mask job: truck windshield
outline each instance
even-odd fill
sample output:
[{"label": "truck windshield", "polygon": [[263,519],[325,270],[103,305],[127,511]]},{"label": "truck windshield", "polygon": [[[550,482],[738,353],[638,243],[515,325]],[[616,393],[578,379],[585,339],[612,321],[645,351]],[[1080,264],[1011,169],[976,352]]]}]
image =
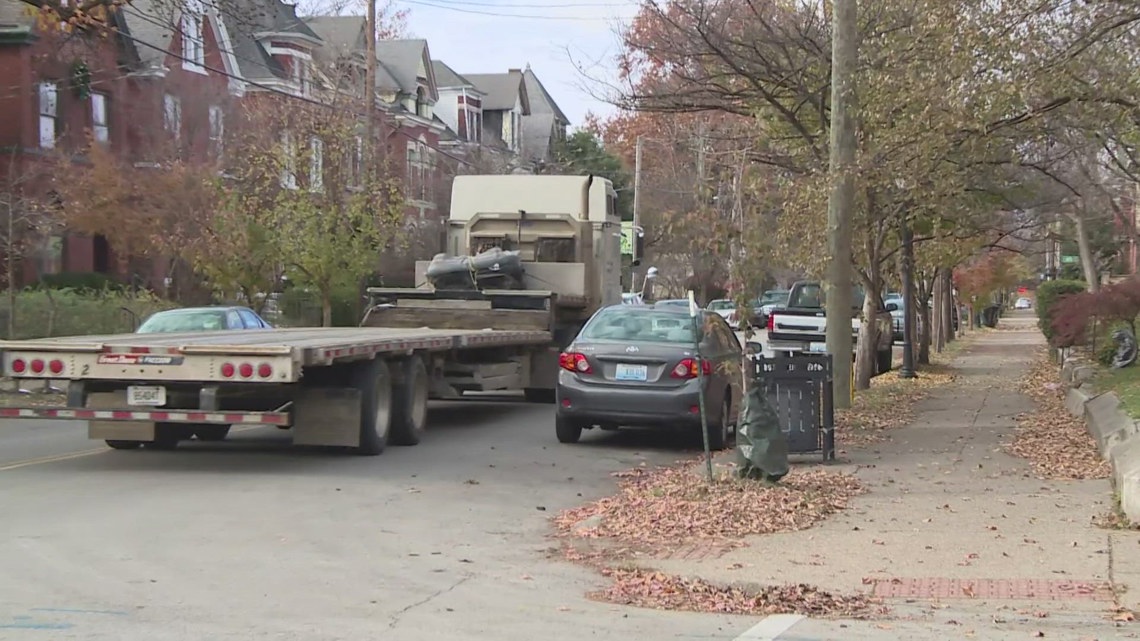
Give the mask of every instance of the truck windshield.
[{"label": "truck windshield", "polygon": [[[794,288],[791,293],[788,307],[797,308],[823,308],[826,302],[825,289],[821,283],[806,283]],[[852,289],[852,309],[862,309],[864,294],[862,287],[855,285]]]}]

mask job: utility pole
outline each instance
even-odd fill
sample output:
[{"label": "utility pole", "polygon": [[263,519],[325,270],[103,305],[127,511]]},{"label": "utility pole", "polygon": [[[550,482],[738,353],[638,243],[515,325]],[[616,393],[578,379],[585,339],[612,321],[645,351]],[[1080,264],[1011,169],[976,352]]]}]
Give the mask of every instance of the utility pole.
[{"label": "utility pole", "polygon": [[914,287],[914,271],[913,230],[907,215],[904,211],[900,216],[900,230],[902,249],[902,259],[903,263],[901,273],[903,299],[904,303],[903,342],[903,361],[899,373],[900,378],[908,379],[918,377],[915,370],[914,345],[916,322],[916,297]]},{"label": "utility pole", "polygon": [[[632,209],[634,233],[633,243],[636,248],[637,243],[637,234],[641,233],[640,204],[640,192],[642,160],[642,153],[643,139],[641,135],[637,135],[635,147],[635,153],[634,182],[633,187],[634,191]],[[630,292],[638,292],[636,284],[636,275],[637,267],[631,265],[630,274]],[[635,256],[638,260],[644,260],[643,256]]]},{"label": "utility pole", "polygon": [[851,406],[853,353],[852,336],[852,248],[851,244],[852,222],[855,199],[855,165],[856,137],[854,118],[856,108],[854,87],[858,32],[855,0],[833,0],[830,138],[830,172],[832,184],[828,207],[828,235],[830,255],[826,297],[826,343],[828,353],[833,354],[834,408],[847,408]]},{"label": "utility pole", "polygon": [[375,161],[375,149],[374,114],[375,106],[377,62],[376,49],[377,15],[376,0],[366,0],[367,8],[366,26],[367,32],[365,70],[365,136],[366,140],[365,161],[371,166]]}]

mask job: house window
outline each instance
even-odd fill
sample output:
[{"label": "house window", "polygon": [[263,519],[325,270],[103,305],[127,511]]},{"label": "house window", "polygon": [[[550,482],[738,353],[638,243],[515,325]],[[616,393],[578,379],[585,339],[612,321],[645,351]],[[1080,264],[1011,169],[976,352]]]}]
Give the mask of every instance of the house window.
[{"label": "house window", "polygon": [[428,118],[428,107],[427,103],[426,92],[423,87],[417,87],[415,110],[417,116]]},{"label": "house window", "polygon": [[39,144],[42,149],[52,149],[56,146],[58,106],[58,86],[53,83],[40,83],[38,87],[39,103]]},{"label": "house window", "polygon": [[483,125],[482,112],[478,110],[475,114],[475,137],[472,139],[476,142],[482,142],[482,123]]},{"label": "house window", "polygon": [[167,93],[164,97],[164,125],[167,132],[176,140],[180,138],[180,133],[182,116],[181,109],[181,103],[179,98]]},{"label": "house window", "polygon": [[421,193],[421,189],[422,175],[420,171],[420,162],[419,147],[417,143],[409,141],[407,145],[407,165],[405,185],[407,200],[415,201],[420,199]]},{"label": "house window", "polygon": [[213,105],[209,107],[209,135],[210,153],[215,157],[220,157],[224,148],[224,112],[220,106]]},{"label": "house window", "polygon": [[293,141],[290,132],[286,131],[282,133],[281,141],[282,165],[280,180],[282,188],[289,189],[297,189],[296,164],[295,151]]},{"label": "house window", "polygon": [[425,144],[421,144],[421,164],[423,192],[422,200],[429,203],[434,203],[435,189],[435,181],[436,159],[435,150],[431,149]]},{"label": "house window", "polygon": [[204,16],[204,10],[202,0],[187,0],[182,14],[181,25],[183,66],[187,69],[204,72],[205,61],[203,32]]},{"label": "house window", "polygon": [[107,110],[107,95],[99,93],[92,93],[91,97],[93,132],[93,136],[96,142],[105,144],[109,142],[109,130]]},{"label": "house window", "polygon": [[310,73],[307,61],[297,56],[293,56],[291,63],[291,77],[293,81],[299,88],[301,95],[308,96],[311,94],[311,80]]},{"label": "house window", "polygon": [[323,141],[315,136],[310,139],[310,155],[309,186],[311,191],[318,192],[323,192]]}]

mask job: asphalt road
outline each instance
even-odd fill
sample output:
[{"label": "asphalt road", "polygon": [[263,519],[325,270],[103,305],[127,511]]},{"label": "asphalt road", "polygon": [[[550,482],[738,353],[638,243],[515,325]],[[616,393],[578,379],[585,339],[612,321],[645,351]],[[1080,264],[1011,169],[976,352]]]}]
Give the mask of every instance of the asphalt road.
[{"label": "asphalt road", "polygon": [[559,445],[554,436],[551,406],[479,400],[433,406],[429,434],[418,447],[392,448],[379,457],[361,458],[288,448],[286,433],[267,427],[234,434],[226,444],[189,443],[174,452],[114,451],[87,439],[82,424],[41,421],[0,422],[0,508],[4,545],[0,546],[0,639],[118,639],[146,641],[220,639],[400,639],[530,641],[534,639],[734,639],[759,621],[754,618],[650,611],[591,602],[583,594],[604,584],[596,574],[548,557],[548,519],[555,511],[613,491],[613,471],[675,460],[694,445],[651,438],[643,433],[589,433],[578,446]]}]

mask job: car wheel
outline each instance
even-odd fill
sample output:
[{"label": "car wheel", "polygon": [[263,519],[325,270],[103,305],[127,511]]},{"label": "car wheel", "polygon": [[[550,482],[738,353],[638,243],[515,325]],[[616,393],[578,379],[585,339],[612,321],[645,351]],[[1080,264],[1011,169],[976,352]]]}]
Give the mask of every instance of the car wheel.
[{"label": "car wheel", "polygon": [[731,405],[731,398],[726,391],[724,402],[723,400],[721,410],[714,424],[708,424],[708,439],[710,451],[720,451],[725,449],[729,441],[729,432]]},{"label": "car wheel", "polygon": [[559,442],[572,444],[579,442],[582,431],[582,426],[565,417],[556,415],[556,435]]}]

